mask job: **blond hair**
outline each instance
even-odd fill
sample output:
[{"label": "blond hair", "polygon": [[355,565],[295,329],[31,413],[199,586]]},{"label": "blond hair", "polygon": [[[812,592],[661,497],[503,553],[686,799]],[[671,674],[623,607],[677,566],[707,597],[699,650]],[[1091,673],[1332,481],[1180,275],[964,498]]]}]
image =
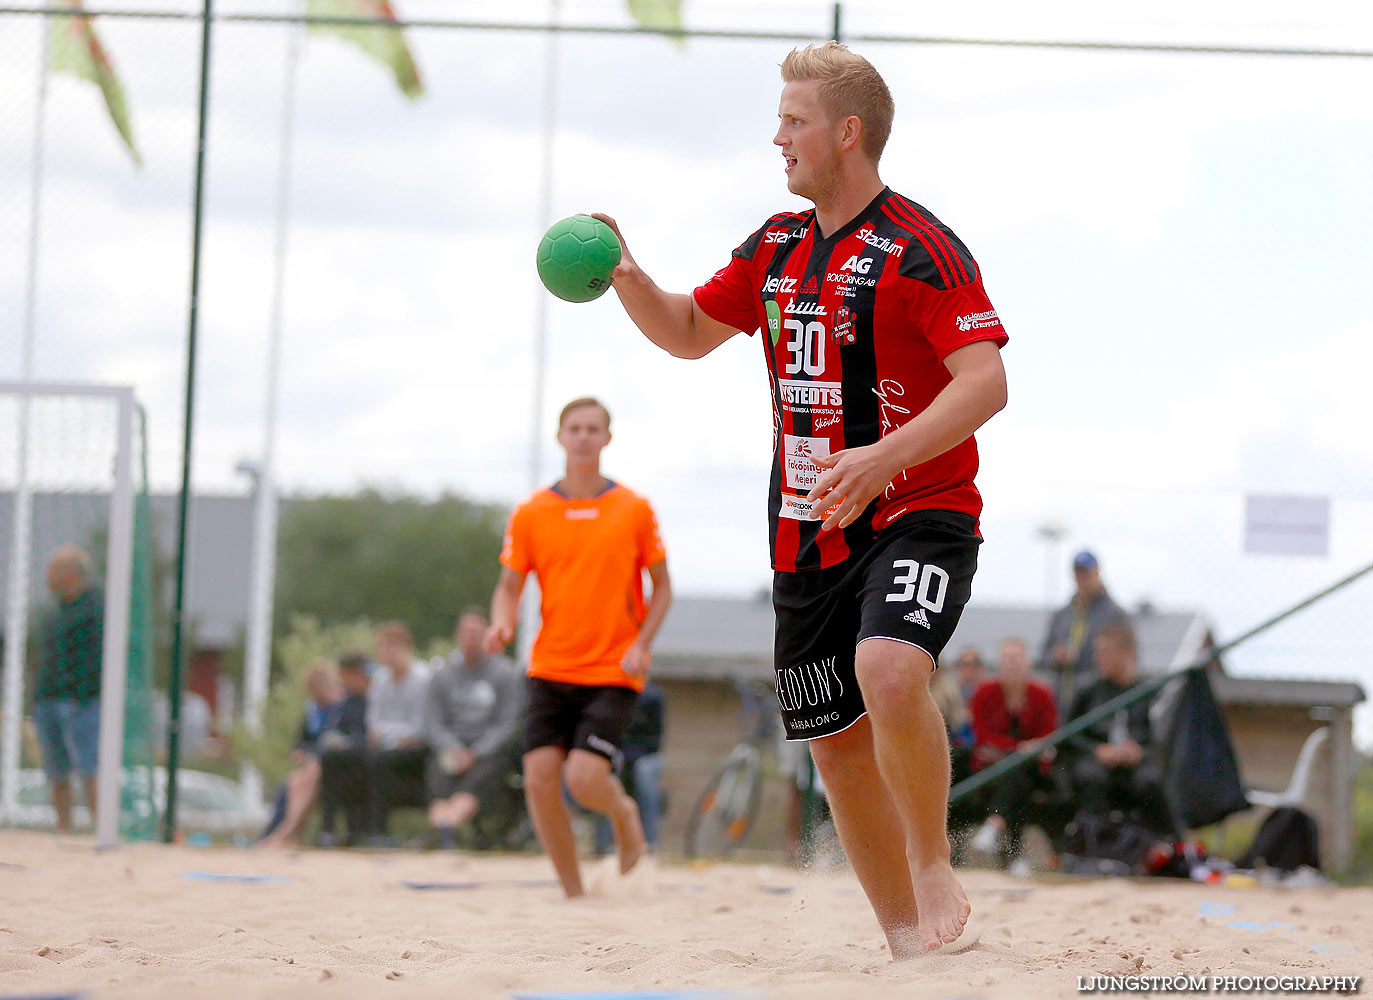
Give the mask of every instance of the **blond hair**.
[{"label": "blond hair", "polygon": [[890,91],[881,76],[869,61],[853,52],[844,44],[832,41],[793,49],[781,64],[781,77],[785,83],[814,81],[819,84],[818,95],[823,105],[838,118],[858,117],[861,123],[861,142],[864,153],[875,163],[879,160],[890,135],[894,113],[894,104]]},{"label": "blond hair", "polygon": [[559,431],[564,426],[570,414],[577,409],[593,406],[599,408],[605,416],[607,429],[609,429],[611,419],[608,409],[599,399],[589,396],[583,396],[575,399],[567,403],[560,412],[558,422]]},{"label": "blond hair", "polygon": [[338,668],[333,661],[326,659],[318,659],[310,663],[303,674],[303,683],[307,690],[312,689],[317,685],[334,683],[338,678]]},{"label": "blond hair", "polygon": [[969,714],[958,687],[956,679],[948,672],[943,670],[937,670],[932,674],[929,684],[930,693],[948,729],[952,732],[961,729],[969,720]]}]

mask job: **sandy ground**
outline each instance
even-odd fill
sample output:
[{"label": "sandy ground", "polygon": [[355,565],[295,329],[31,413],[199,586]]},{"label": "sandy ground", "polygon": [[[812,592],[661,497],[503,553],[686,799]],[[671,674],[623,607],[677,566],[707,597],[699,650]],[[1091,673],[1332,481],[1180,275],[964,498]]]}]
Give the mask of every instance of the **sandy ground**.
[{"label": "sandy ground", "polygon": [[79,991],[88,998],[221,998],[504,997],[541,992],[727,990],[731,998],[1028,998],[1077,996],[1079,975],[1357,975],[1373,971],[1373,889],[1238,889],[1167,880],[1018,881],[994,872],[966,871],[965,885],[986,927],[980,945],[965,953],[891,964],[863,896],[848,873],[807,874],[782,868],[728,863],[707,868],[652,864],[622,880],[593,869],[594,897],[564,902],[544,859],[448,853],[264,852],[137,845],[97,854],[87,842],[5,830],[0,833],[0,997]]}]

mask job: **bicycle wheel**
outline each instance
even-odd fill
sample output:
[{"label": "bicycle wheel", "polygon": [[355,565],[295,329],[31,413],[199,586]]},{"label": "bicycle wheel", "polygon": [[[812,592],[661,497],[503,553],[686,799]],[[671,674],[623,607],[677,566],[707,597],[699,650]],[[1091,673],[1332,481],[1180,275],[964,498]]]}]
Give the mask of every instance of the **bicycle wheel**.
[{"label": "bicycle wheel", "polygon": [[694,807],[687,827],[685,848],[688,858],[721,859],[742,842],[752,825],[761,801],[762,787],[758,750],[752,746],[741,745],[732,752],[731,757],[709,783]]}]

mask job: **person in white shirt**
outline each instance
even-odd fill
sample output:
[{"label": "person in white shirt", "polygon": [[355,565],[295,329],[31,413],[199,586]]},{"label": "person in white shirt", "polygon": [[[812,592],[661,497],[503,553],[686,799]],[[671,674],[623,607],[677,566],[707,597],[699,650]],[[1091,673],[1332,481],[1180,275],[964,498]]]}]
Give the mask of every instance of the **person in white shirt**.
[{"label": "person in white shirt", "polygon": [[370,772],[370,796],[373,812],[373,834],[386,835],[390,811],[399,805],[426,801],[425,768],[429,750],[425,737],[425,714],[431,676],[429,665],[415,658],[413,638],[409,628],[403,622],[391,621],[378,626],[375,633],[376,654],[380,668],[373,678],[369,693],[366,717]]}]

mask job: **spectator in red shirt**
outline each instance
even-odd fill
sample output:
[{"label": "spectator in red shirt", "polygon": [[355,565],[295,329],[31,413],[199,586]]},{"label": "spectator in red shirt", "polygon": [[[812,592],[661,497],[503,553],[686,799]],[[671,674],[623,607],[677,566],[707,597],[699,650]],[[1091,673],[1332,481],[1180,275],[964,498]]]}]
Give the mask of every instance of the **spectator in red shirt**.
[{"label": "spectator in red shirt", "polygon": [[[1030,675],[1032,666],[1025,641],[1009,637],[1000,643],[996,676],[977,687],[970,704],[975,743],[972,764],[975,772],[1017,750],[1030,749],[1057,728],[1058,716],[1053,693],[1048,686]],[[972,849],[981,854],[999,854],[1003,860],[1015,859],[1020,853],[1020,838],[1024,827],[1034,820],[1030,798],[1037,785],[1043,781],[1052,751],[1047,751],[1038,768],[1028,764],[1011,770],[989,785],[989,805],[991,813],[972,840]]]}]

